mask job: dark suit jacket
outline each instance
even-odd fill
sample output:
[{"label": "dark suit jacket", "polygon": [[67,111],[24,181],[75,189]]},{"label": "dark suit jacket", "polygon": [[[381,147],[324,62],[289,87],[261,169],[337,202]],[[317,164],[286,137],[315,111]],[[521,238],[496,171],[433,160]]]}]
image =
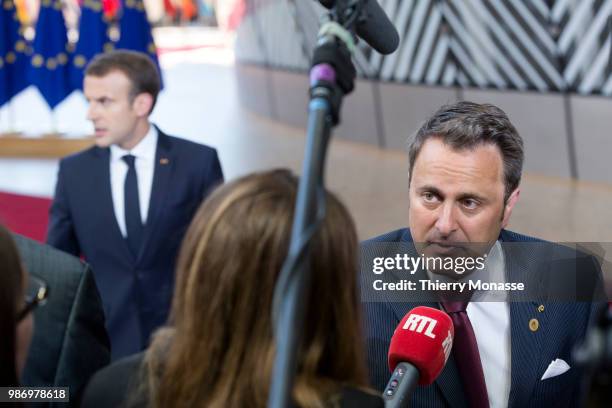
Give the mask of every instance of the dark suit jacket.
[{"label": "dark suit jacket", "polygon": [[[104,317],[100,297],[91,270],[88,265],[76,258],[50,247],[17,235],[13,235],[25,267],[30,273],[43,279],[49,285],[49,296],[46,304],[36,309],[34,313],[34,333],[21,383],[26,386],[68,386],[70,393],[70,406],[76,406],[80,395],[91,376],[98,370],[110,363],[110,344],[104,325]],[[49,404],[63,407],[67,404]]]},{"label": "dark suit jacket", "polygon": [[[95,375],[87,387],[83,400],[83,408],[129,407],[146,407],[150,405],[146,396],[135,394],[141,387],[143,376],[141,369],[144,353],[140,353],[120,360],[102,370]],[[381,396],[350,387],[344,387],[340,395],[329,404],[329,408],[383,408],[384,404]],[[178,406],[184,405],[177,402]]]},{"label": "dark suit jacket", "polygon": [[159,130],[153,184],[142,246],[136,258],[131,252],[118,227],[113,208],[110,179],[110,149],[94,147],[61,160],[54,200],[50,210],[50,221],[47,240],[49,244],[75,255],[82,254],[92,266],[101,295],[107,320],[107,327],[111,340],[111,350],[113,359],[146,349],[151,332],[166,321],[173,291],[175,261],[180,244],[193,216],[203,199],[215,185],[222,183],[223,177],[216,151],[209,147],[166,135]]},{"label": "dark suit jacket", "polygon": [[[591,319],[606,305],[602,302],[564,301],[572,291],[581,300],[601,296],[601,274],[593,257],[580,255],[564,247],[507,231],[503,229],[499,238],[503,247],[507,282],[527,282],[529,287],[539,288],[529,294],[530,300],[521,301],[510,298],[511,387],[508,407],[577,406],[581,393],[580,387],[583,372],[574,366],[564,374],[542,381],[540,380],[551,361],[559,357],[572,366],[571,354],[575,345],[582,340]],[[406,313],[416,306],[423,305],[439,309],[438,302],[410,301],[410,292],[405,292],[405,301],[388,301],[364,302],[366,324],[368,359],[371,381],[374,387],[382,391],[387,384],[390,374],[387,364],[387,356],[390,340],[397,325]],[[430,386],[418,387],[412,398],[411,407],[467,407],[464,391],[454,359],[454,350],[438,379]],[[362,251],[380,250],[383,243],[408,243],[409,256],[417,256],[409,229],[400,229],[362,243]],[[529,329],[529,322],[533,317],[539,319],[539,329],[534,332]],[[424,271],[418,271],[414,279],[428,279]],[[540,304],[545,306],[543,313],[536,310]],[[395,256],[391,253],[376,256]],[[362,287],[362,292],[368,288]]]}]

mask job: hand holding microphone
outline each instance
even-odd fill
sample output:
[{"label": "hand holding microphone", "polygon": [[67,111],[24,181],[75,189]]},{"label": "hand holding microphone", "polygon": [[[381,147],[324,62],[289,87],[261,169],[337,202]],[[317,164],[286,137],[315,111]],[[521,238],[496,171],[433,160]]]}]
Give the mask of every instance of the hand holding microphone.
[{"label": "hand holding microphone", "polygon": [[386,408],[405,407],[409,406],[410,396],[416,385],[430,385],[442,371],[451,351],[454,335],[454,328],[450,317],[445,313],[437,309],[421,306],[413,309],[404,317],[395,330],[389,349],[388,358],[389,367],[393,372],[390,380],[383,394]]}]

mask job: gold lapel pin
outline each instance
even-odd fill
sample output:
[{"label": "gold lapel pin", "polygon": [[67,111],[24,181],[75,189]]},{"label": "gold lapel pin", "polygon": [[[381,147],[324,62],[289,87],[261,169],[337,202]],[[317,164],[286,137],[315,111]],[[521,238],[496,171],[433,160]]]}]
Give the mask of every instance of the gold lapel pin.
[{"label": "gold lapel pin", "polygon": [[167,165],[169,163],[169,159],[165,158],[161,158],[159,162],[160,162],[161,165]]},{"label": "gold lapel pin", "polygon": [[529,327],[532,332],[536,332],[539,328],[539,321],[536,319],[534,318],[529,321]]},{"label": "gold lapel pin", "polygon": [[537,309],[538,311],[538,312],[542,313],[545,309],[544,305],[539,305]]}]

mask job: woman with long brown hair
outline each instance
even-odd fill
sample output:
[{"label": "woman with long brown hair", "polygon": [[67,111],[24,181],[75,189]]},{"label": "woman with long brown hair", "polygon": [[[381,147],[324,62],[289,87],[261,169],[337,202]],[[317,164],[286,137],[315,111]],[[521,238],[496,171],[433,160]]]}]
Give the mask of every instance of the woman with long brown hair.
[{"label": "woman with long brown hair", "polygon": [[[179,257],[171,316],[168,326],[158,331],[144,357],[134,357],[108,368],[94,378],[85,398],[85,405],[98,406],[123,400],[129,393],[131,405],[209,407],[266,407],[275,351],[271,315],[273,291],[284,260],[287,255],[298,182],[288,171],[276,170],[244,177],[217,189],[199,209],[187,232]],[[326,193],[326,215],[312,243],[310,269],[312,286],[307,298],[305,326],[298,357],[297,373],[292,398],[298,407],[383,406],[381,398],[366,391],[365,353],[362,344],[360,306],[357,284],[357,239],[353,222],[347,210],[333,194]],[[119,387],[134,378],[133,371],[140,371],[138,385]]]}]

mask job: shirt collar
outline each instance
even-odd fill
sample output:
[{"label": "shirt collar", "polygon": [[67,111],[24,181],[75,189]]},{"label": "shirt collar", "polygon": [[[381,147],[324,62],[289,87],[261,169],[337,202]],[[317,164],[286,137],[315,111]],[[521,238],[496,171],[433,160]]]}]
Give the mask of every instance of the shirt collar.
[{"label": "shirt collar", "polygon": [[158,134],[157,128],[150,123],[149,130],[145,136],[135,147],[130,150],[126,150],[114,144],[110,146],[111,161],[116,161],[121,160],[123,156],[130,154],[147,161],[154,161],[157,146]]}]

